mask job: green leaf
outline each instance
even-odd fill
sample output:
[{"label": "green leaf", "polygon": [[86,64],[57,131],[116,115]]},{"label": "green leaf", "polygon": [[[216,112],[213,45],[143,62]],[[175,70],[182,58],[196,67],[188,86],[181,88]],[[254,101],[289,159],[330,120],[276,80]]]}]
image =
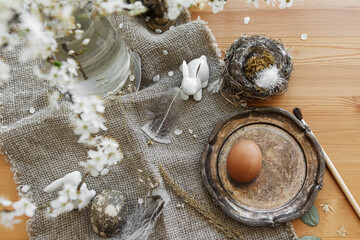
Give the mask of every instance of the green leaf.
[{"label": "green leaf", "polygon": [[59,68],[61,67],[62,63],[58,61],[53,61],[53,65]]},{"label": "green leaf", "polygon": [[306,225],[313,227],[317,226],[319,223],[319,214],[317,209],[314,205],[300,218]]},{"label": "green leaf", "polygon": [[305,236],[299,239],[297,240],[321,240],[321,238],[314,236]]},{"label": "green leaf", "polygon": [[83,54],[88,51],[88,48],[85,48],[81,50],[77,53],[76,54],[76,55],[80,55]]}]

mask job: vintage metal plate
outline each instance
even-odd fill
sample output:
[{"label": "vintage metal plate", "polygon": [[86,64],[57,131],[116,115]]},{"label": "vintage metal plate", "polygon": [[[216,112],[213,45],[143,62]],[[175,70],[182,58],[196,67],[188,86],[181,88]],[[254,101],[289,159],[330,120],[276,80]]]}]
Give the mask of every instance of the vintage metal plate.
[{"label": "vintage metal plate", "polygon": [[[267,107],[251,108],[238,112],[222,122],[218,123],[210,137],[202,158],[201,172],[204,183],[209,192],[223,210],[234,219],[248,225],[259,226],[276,225],[280,223],[288,222],[298,218],[312,206],[318,192],[322,187],[322,183],[325,167],[325,160],[320,145],[309,131],[294,115],[280,108]],[[227,157],[230,150],[237,141],[246,139],[252,140],[258,144],[261,150],[263,157],[262,169],[256,178],[248,183],[239,183],[232,180],[228,174],[226,168]]]}]

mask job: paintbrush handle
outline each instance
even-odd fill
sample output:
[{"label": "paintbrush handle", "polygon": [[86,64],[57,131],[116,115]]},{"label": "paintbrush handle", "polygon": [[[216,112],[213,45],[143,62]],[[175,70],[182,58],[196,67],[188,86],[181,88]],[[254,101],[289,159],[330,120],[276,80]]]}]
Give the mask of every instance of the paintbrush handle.
[{"label": "paintbrush handle", "polygon": [[[360,218],[360,207],[351,193],[343,180],[329,157],[326,153],[324,149],[320,146],[324,154],[325,158],[326,165],[332,175],[337,183],[355,211],[359,218]],[[306,126],[316,140],[316,138],[314,134],[303,118],[303,116],[300,108],[294,108],[294,115],[302,122],[304,126]]]},{"label": "paintbrush handle", "polygon": [[360,208],[355,199],[351,193],[343,180],[329,157],[326,153],[322,147],[323,153],[324,153],[327,167],[329,170],[346,197],[357,214],[360,219]]}]

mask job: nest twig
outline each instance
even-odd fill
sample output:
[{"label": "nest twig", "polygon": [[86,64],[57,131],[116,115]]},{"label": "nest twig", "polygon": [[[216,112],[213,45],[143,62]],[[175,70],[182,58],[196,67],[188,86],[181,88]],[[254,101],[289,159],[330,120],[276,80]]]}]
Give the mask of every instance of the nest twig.
[{"label": "nest twig", "polygon": [[[241,37],[235,41],[227,52],[225,59],[225,66],[223,74],[224,79],[221,91],[222,95],[230,102],[237,107],[241,102],[256,99],[267,99],[286,90],[293,66],[289,52],[288,52],[280,41],[276,41],[264,36],[255,35],[250,37],[244,36]],[[273,88],[263,88],[256,85],[254,80],[259,72],[266,68],[268,68],[273,65],[276,66],[279,71],[279,76],[286,80],[282,84],[278,85]]]}]

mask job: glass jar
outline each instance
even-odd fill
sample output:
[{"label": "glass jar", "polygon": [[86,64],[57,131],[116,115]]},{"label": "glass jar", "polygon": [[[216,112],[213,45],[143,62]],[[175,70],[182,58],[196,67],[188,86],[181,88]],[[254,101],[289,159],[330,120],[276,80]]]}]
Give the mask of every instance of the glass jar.
[{"label": "glass jar", "polygon": [[[75,13],[77,23],[81,24],[81,30],[84,31],[81,39],[76,39],[73,35],[58,39],[59,50],[55,58],[60,61],[69,58],[68,50],[72,50],[76,53],[73,56],[82,68],[82,74],[79,74],[80,81],[72,88],[71,93],[74,97],[79,96],[97,95],[105,98],[122,89],[129,80],[134,81],[134,87],[136,91],[140,88],[141,72],[141,63],[140,58],[136,53],[131,52],[124,41],[116,30],[105,17],[96,17],[92,19],[89,11],[84,10],[80,10]],[[83,39],[90,39],[89,45],[82,47]],[[58,86],[59,90],[62,90],[61,86]]]}]

